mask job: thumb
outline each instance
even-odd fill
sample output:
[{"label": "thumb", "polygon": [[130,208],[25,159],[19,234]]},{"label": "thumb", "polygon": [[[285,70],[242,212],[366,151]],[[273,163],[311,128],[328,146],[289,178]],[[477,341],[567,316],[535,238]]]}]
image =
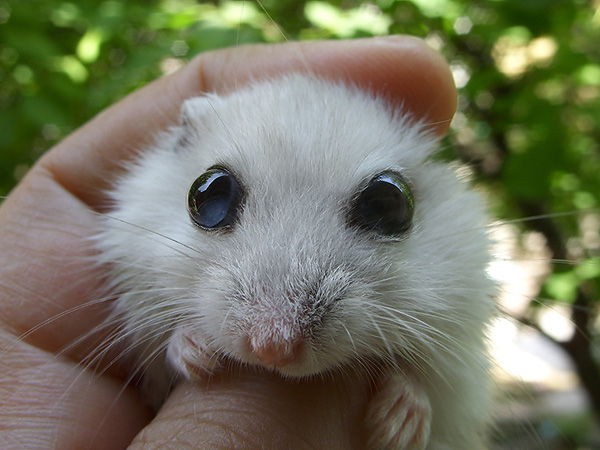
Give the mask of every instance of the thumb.
[{"label": "thumb", "polygon": [[183,383],[176,388],[154,420],[137,436],[130,449],[171,447],[176,443],[177,448],[212,448],[235,449],[243,448],[292,449],[315,448],[342,449],[364,448],[362,422],[368,391],[366,384],[358,379],[338,377],[334,379],[295,382],[267,374],[244,372],[233,377],[211,379],[209,382]]}]

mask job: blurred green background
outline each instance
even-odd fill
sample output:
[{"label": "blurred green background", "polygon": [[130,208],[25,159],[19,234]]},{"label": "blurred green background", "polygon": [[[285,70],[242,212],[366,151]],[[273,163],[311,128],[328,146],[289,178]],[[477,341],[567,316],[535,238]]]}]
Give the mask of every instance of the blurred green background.
[{"label": "blurred green background", "polygon": [[[504,221],[499,236],[509,242],[506,258],[518,266],[497,271],[508,277],[517,272],[528,274],[528,288],[519,295],[507,287],[501,307],[506,319],[521,332],[533,332],[567,356],[587,399],[582,409],[566,417],[548,417],[537,413],[522,420],[529,424],[513,428],[512,435],[524,434],[521,448],[593,448],[600,405],[600,349],[598,345],[600,274],[600,198],[600,1],[529,0],[464,1],[460,0],[297,1],[196,2],[185,0],[143,1],[100,1],[0,0],[0,196],[5,196],[41,153],[103,108],[149,81],[174,70],[198,52],[251,42],[279,42],[289,39],[332,39],[403,33],[420,36],[449,59],[459,91],[459,110],[445,143],[444,156],[468,162],[477,185],[488,193],[495,215]],[[517,391],[533,403],[546,387],[517,381]]]}]

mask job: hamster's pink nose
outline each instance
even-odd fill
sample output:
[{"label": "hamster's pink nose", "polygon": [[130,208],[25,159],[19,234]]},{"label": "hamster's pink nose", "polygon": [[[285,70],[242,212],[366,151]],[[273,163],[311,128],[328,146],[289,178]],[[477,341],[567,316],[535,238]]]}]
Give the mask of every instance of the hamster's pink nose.
[{"label": "hamster's pink nose", "polygon": [[259,343],[249,338],[249,346],[252,353],[266,366],[274,366],[279,367],[284,366],[298,359],[302,352],[303,347],[303,343],[302,339],[296,339],[291,341],[283,340],[268,340]]}]

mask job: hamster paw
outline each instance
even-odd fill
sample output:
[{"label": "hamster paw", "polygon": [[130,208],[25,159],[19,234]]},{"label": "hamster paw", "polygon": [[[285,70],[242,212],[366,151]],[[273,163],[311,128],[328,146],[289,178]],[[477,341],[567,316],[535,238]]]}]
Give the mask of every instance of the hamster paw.
[{"label": "hamster paw", "polygon": [[426,448],[429,438],[431,419],[431,408],[428,397],[419,385],[414,381],[401,374],[394,374],[387,379],[370,403],[368,409],[366,419],[369,435],[368,448],[375,450],[418,450]]},{"label": "hamster paw", "polygon": [[182,327],[178,327],[171,337],[167,347],[166,358],[169,365],[180,375],[186,379],[191,380],[205,379],[214,373],[220,365],[220,361],[217,354],[209,349],[198,335],[188,328]]}]

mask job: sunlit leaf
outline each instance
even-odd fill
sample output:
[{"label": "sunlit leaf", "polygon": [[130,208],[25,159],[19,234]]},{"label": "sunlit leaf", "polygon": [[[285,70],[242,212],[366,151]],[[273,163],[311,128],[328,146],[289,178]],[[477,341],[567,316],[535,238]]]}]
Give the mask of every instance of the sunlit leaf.
[{"label": "sunlit leaf", "polygon": [[597,86],[600,85],[600,64],[587,64],[580,68],[577,75],[578,81],[584,84],[593,85]]},{"label": "sunlit leaf", "polygon": [[550,295],[555,299],[562,301],[569,302],[569,303],[574,301],[578,284],[578,279],[574,272],[566,272],[568,273],[552,274],[546,279],[545,288]]},{"label": "sunlit leaf", "polygon": [[88,71],[84,65],[74,56],[69,55],[58,58],[55,59],[55,66],[56,70],[63,73],[68,76],[72,80],[77,83],[81,83],[85,81],[88,77]]},{"label": "sunlit leaf", "polygon": [[96,61],[100,54],[100,49],[103,39],[103,35],[101,30],[97,28],[93,28],[88,30],[83,36],[77,45],[76,50],[77,55],[80,60],[86,63],[90,63]]}]

